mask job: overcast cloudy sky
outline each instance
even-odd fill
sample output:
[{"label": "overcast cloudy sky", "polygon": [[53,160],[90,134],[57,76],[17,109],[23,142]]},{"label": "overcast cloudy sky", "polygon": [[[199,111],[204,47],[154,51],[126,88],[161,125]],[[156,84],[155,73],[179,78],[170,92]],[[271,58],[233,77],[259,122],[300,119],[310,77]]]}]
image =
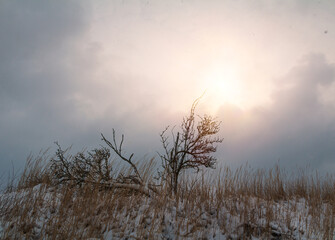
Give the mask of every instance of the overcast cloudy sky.
[{"label": "overcast cloudy sky", "polygon": [[22,168],[29,153],[38,154],[39,150],[51,147],[50,154],[55,152],[54,140],[65,147],[73,144],[74,151],[101,145],[100,132],[110,137],[112,128],[126,135],[125,146],[128,152],[134,152],[139,159],[146,154],[153,157],[160,148],[159,133],[165,126],[179,124],[195,98],[206,92],[199,106],[199,112],[212,114],[222,121],[221,136],[225,138],[218,150],[219,161],[236,166],[247,161],[253,166],[271,166],[279,160],[282,165],[289,168],[310,165],[317,170],[335,172],[335,1],[293,0],[258,0],[220,1],[190,0],[166,1],[160,0],[84,1],[0,0],[0,167],[2,175],[14,166],[16,170]]}]

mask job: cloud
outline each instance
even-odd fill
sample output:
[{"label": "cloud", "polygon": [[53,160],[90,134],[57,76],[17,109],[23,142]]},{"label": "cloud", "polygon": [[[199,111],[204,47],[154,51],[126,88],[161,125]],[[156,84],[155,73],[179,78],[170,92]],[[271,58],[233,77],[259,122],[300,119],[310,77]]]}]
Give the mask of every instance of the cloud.
[{"label": "cloud", "polygon": [[289,166],[299,166],[304,167],[308,164],[318,169],[327,169],[335,159],[335,113],[334,111],[335,101],[324,102],[321,89],[329,89],[334,85],[335,77],[335,65],[328,63],[324,55],[320,54],[310,54],[302,59],[298,66],[291,69],[287,75],[275,81],[276,85],[272,95],[272,103],[266,107],[260,107],[245,111],[239,110],[235,107],[230,106],[222,107],[220,116],[228,121],[224,126],[226,139],[223,154],[228,161],[236,161],[239,163],[247,161],[260,166],[271,166],[279,160],[282,165]]},{"label": "cloud", "polygon": [[0,123],[0,169],[7,172],[13,162],[16,169],[22,168],[26,157],[30,152],[37,154],[39,150],[52,146],[54,141],[58,141],[62,146],[67,147],[74,143],[73,152],[81,150],[85,147],[89,149],[99,146],[100,131],[104,133],[108,138],[113,128],[126,135],[125,146],[129,151],[134,151],[139,158],[148,152],[153,154],[156,149],[159,131],[166,126],[164,118],[171,119],[171,115],[161,117],[169,111],[158,103],[153,97],[159,94],[152,91],[153,85],[142,76],[136,75],[129,65],[125,71],[118,71],[118,57],[105,56],[105,45],[95,41],[96,37],[91,35],[92,7],[88,2],[78,1],[8,1],[0,2],[0,110],[1,114]]},{"label": "cloud", "polygon": [[1,134],[0,141],[1,148],[0,161],[0,168],[8,170],[9,161],[19,162],[18,157],[26,156],[32,150],[36,150],[36,145],[47,139],[48,134],[54,135],[58,132],[67,132],[63,122],[69,121],[73,112],[74,103],[71,98],[76,82],[72,81],[75,62],[81,63],[78,58],[76,41],[84,34],[87,29],[89,14],[87,7],[78,2],[68,1],[1,1],[0,6],[0,105],[1,116],[0,121],[0,130]]},{"label": "cloud", "polygon": [[[276,76],[292,65],[301,54],[315,50],[325,52],[332,47],[330,20],[334,17],[324,13],[322,6],[308,10],[308,14],[298,12],[290,3],[280,8],[267,3],[219,2],[190,4],[183,2],[144,2],[124,3],[120,1],[106,2],[74,1],[28,1],[0,0],[0,169],[7,171],[12,160],[16,169],[22,166],[29,152],[37,153],[40,149],[52,146],[57,139],[64,148],[74,143],[73,152],[84,147],[90,149],[99,145],[99,133],[103,132],[109,138],[112,128],[125,135],[125,148],[139,158],[147,153],[151,156],[160,148],[159,133],[165,126],[179,123],[193,99],[200,95],[207,87],[202,75],[213,65],[234,62],[239,67],[246,87],[245,100],[257,95],[250,106],[255,106],[268,97],[268,76]],[[248,161],[258,164],[271,163],[279,158],[287,164],[295,157],[298,163],[313,162],[314,166],[329,165],[333,155],[334,102],[333,65],[329,64],[323,55],[314,54],[307,57],[286,75],[276,80],[272,97],[272,104],[244,111],[233,105],[224,105],[218,117],[224,121],[222,136],[226,139],[220,149],[224,160],[230,163]],[[205,101],[199,107],[199,112],[216,109],[221,103],[211,108]],[[319,9],[317,22],[310,12]],[[334,61],[333,55],[327,52],[327,58]],[[329,33],[323,33],[326,26]],[[303,41],[306,37],[311,41]]]}]

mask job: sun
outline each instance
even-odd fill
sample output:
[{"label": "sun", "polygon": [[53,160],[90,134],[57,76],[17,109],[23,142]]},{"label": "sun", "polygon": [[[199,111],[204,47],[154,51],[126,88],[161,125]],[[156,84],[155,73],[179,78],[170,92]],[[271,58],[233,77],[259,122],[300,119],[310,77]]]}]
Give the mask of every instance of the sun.
[{"label": "sun", "polygon": [[222,65],[218,66],[215,66],[208,69],[203,76],[203,80],[205,84],[206,88],[206,94],[211,95],[212,101],[216,101],[216,105],[221,105],[225,103],[230,103],[242,107],[243,103],[242,89],[241,82],[241,78],[237,67],[232,65]]}]

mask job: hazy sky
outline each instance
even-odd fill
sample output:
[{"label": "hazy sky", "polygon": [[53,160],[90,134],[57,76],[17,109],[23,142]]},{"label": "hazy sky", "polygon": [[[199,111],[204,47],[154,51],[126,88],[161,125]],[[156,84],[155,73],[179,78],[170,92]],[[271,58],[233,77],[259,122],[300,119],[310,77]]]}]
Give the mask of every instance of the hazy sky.
[{"label": "hazy sky", "polygon": [[225,138],[218,151],[219,162],[236,165],[247,162],[255,167],[271,166],[278,161],[285,167],[303,167],[309,164],[316,169],[335,172],[335,1],[289,0],[276,1],[266,0],[232,0],[212,1],[198,0],[160,1],[156,0],[88,1],[0,0],[0,174],[8,171],[14,165],[15,169],[21,169],[29,153],[37,154],[39,150],[51,147],[50,154],[55,152],[54,140],[66,147],[73,144],[73,151],[96,147],[101,144],[99,132],[111,137],[112,128],[126,135],[125,146],[127,152],[134,152],[137,157],[154,156],[160,148],[159,133],[168,125],[178,125],[196,98],[206,91],[199,105],[199,113],[208,113],[218,117],[222,124],[221,136]]}]

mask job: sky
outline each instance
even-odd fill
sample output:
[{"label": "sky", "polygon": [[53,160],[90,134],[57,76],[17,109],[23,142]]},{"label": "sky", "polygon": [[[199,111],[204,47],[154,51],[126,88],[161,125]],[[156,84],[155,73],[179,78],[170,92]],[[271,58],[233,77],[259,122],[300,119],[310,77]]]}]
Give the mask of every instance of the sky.
[{"label": "sky", "polygon": [[124,148],[128,154],[134,152],[137,159],[157,157],[157,151],[162,151],[159,134],[167,126],[179,125],[195,99],[205,92],[197,108],[197,113],[214,115],[222,123],[219,135],[225,139],[216,152],[218,163],[236,167],[247,162],[254,167],[270,167],[278,163],[285,168],[296,169],[308,166],[319,171],[335,173],[335,1],[329,0],[237,0],[208,1],[202,0],[146,0],[82,1],[0,0],[0,175],[5,176],[9,171],[22,169],[29,154],[37,155],[41,150],[50,148],[49,155],[53,155],[56,149],[55,141],[65,148],[72,145],[72,152],[92,149],[102,145],[100,133],[110,138],[114,127],[118,135],[125,134]]}]

